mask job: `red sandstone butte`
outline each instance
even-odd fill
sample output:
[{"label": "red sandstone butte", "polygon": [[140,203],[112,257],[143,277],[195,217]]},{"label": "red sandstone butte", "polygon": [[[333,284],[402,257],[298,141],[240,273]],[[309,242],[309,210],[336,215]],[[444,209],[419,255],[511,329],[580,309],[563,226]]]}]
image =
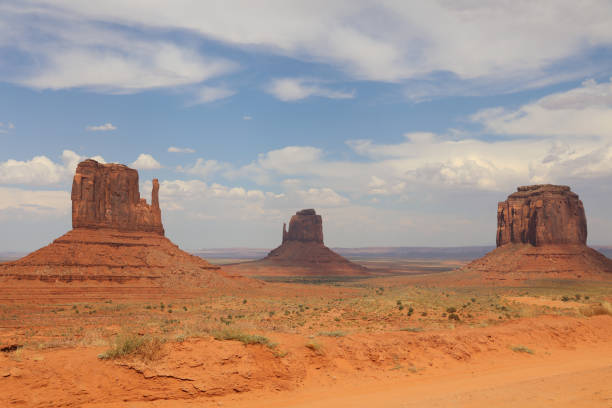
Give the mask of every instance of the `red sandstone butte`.
[{"label": "red sandstone butte", "polygon": [[322,218],[312,209],[306,209],[297,212],[290,220],[288,231],[283,223],[282,245],[271,251],[264,259],[232,265],[228,269],[245,275],[258,276],[272,275],[283,276],[336,276],[369,275],[368,269],[351,262],[324,245],[323,238]]},{"label": "red sandstone butte", "polygon": [[517,192],[508,196],[507,200],[498,203],[497,218],[496,249],[467,265],[463,270],[479,272],[485,279],[496,281],[537,279],[543,278],[608,280],[612,278],[612,261],[600,253],[586,246],[587,234],[587,224],[583,204],[577,195],[571,191],[570,187],[546,184],[518,187]]},{"label": "red sandstone butte", "polygon": [[158,198],[159,184],[157,179],[153,179],[153,184],[151,205],[147,204],[145,199],[139,197],[139,179],[137,171],[121,164],[102,164],[90,159],[78,164],[73,181],[71,197],[72,201],[72,228],[111,228],[123,231],[135,231],[152,232],[164,235]]},{"label": "red sandstone butte", "polygon": [[498,247],[508,243],[528,243],[535,246],[541,246],[551,244],[578,244],[585,245],[587,236],[587,226],[585,213],[583,205],[577,194],[573,193],[568,186],[544,185],[521,186],[503,202],[498,203],[497,217],[498,221],[496,242]]},{"label": "red sandstone butte", "polygon": [[203,259],[183,251],[165,237],[158,197],[159,185],[158,180],[153,180],[152,199],[150,204],[140,197],[137,171],[121,164],[101,164],[91,159],[78,164],[72,187],[72,215],[73,229],[50,244],[16,261],[0,265],[0,278],[25,281],[65,282],[90,281],[123,283],[134,280],[153,282],[157,285],[170,286],[192,285],[210,287],[234,287],[237,281]]}]

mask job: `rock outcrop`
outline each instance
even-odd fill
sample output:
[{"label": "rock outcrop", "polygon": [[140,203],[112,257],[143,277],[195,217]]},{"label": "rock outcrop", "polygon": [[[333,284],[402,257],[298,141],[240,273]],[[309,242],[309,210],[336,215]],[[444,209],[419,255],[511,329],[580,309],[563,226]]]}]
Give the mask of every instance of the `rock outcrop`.
[{"label": "rock outcrop", "polygon": [[158,197],[159,185],[157,180],[153,181],[151,204],[140,198],[137,171],[126,166],[117,164],[101,164],[91,159],[78,164],[72,187],[72,213],[73,229],[50,244],[18,260],[0,265],[0,278],[54,282],[92,281],[122,283],[136,280],[163,286],[179,286],[234,287],[240,279],[234,279],[203,259],[183,251],[165,237]]},{"label": "rock outcrop", "polygon": [[547,278],[562,279],[585,279],[606,280],[612,278],[612,261],[602,254],[586,246],[587,234],[587,224],[583,204],[577,195],[568,186],[546,185],[521,186],[504,201],[498,203],[496,240],[497,248],[483,257],[472,262],[462,269],[468,272],[475,272],[486,280],[497,282]]},{"label": "rock outcrop", "polygon": [[540,246],[552,244],[578,244],[585,245],[587,236],[587,226],[584,208],[577,194],[573,193],[568,186],[545,185],[519,186],[517,191],[509,196],[506,201],[498,203],[497,218],[498,222],[496,242],[498,247],[510,243],[526,243],[536,246]]},{"label": "rock outcrop", "polygon": [[135,231],[152,232],[163,235],[164,231],[162,223],[158,197],[159,185],[157,178],[153,180],[153,184],[151,205],[147,204],[145,199],[140,198],[138,172],[124,165],[116,164],[102,164],[90,159],[79,163],[73,181],[71,198],[72,202],[72,222],[73,228],[109,228],[124,231]]},{"label": "rock outcrop", "polygon": [[282,243],[288,241],[313,242],[323,244],[323,240],[322,219],[320,215],[317,215],[314,209],[305,209],[300,211],[299,211],[290,219],[288,232],[286,229],[286,224],[283,224],[283,238]]},{"label": "rock outcrop", "polygon": [[264,259],[252,262],[247,262],[230,266],[229,269],[245,275],[258,276],[270,275],[297,276],[334,276],[369,275],[368,269],[347,260],[324,245],[323,240],[322,218],[312,209],[306,209],[297,212],[290,220],[288,231],[285,223],[283,225],[282,244],[270,252]]}]

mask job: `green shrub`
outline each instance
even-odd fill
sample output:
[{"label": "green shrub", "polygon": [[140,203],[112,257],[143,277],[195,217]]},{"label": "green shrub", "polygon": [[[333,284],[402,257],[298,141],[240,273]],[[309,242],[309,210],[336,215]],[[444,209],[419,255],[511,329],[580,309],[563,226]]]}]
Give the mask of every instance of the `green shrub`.
[{"label": "green shrub", "polygon": [[454,313],[458,310],[454,307],[448,307],[446,310],[447,313]]},{"label": "green shrub", "polygon": [[214,338],[217,340],[236,340],[241,342],[246,345],[253,344],[261,344],[266,346],[271,349],[275,348],[277,344],[273,342],[268,338],[264,336],[248,334],[240,331],[234,328],[227,328],[219,330],[212,333]]},{"label": "green shrub", "polygon": [[450,320],[454,320],[458,321],[460,320],[459,316],[455,313],[451,313],[448,315],[448,319]]}]

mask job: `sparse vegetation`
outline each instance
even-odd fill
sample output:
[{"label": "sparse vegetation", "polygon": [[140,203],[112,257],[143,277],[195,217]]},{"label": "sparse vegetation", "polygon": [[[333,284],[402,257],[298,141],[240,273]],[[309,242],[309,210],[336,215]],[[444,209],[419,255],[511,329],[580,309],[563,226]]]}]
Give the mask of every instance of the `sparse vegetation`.
[{"label": "sparse vegetation", "polygon": [[403,328],[400,328],[400,331],[415,332],[422,332],[423,330],[423,328],[419,327],[407,327]]},{"label": "sparse vegetation", "polygon": [[261,344],[271,349],[275,348],[277,344],[273,342],[268,338],[264,336],[248,334],[234,328],[223,328],[225,329],[218,330],[212,333],[214,338],[217,340],[236,340],[241,342],[246,345],[253,344]]},{"label": "sparse vegetation", "polygon": [[336,337],[342,337],[346,336],[346,332],[340,331],[329,331],[327,332],[319,332],[318,334],[319,336]]},{"label": "sparse vegetation", "polygon": [[520,345],[518,346],[514,346],[510,348],[515,352],[525,353],[533,355],[534,353],[534,351],[524,346]]},{"label": "sparse vegetation", "polygon": [[151,361],[158,359],[161,355],[162,347],[165,340],[152,336],[143,336],[132,333],[122,333],[115,338],[111,347],[108,351],[98,356],[102,359],[117,359],[129,356],[138,356],[144,360]]}]

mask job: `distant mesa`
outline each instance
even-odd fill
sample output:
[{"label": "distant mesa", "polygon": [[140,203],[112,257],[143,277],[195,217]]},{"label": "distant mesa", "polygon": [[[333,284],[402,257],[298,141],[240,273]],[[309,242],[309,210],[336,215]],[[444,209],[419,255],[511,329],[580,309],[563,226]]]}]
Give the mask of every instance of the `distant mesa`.
[{"label": "distant mesa", "polygon": [[291,219],[289,225],[289,231],[286,230],[286,224],[283,224],[283,229],[282,244],[288,241],[313,242],[323,244],[323,238],[322,219],[320,215],[317,215],[314,209],[305,209],[297,212]]},{"label": "distant mesa", "polygon": [[520,187],[504,201],[498,203],[496,240],[497,248],[481,258],[474,261],[466,266],[464,270],[481,272],[485,278],[495,280],[518,280],[543,278],[578,279],[612,279],[612,261],[600,253],[586,246],[587,236],[587,224],[583,204],[577,195],[567,186],[545,184]]},{"label": "distant mesa", "polygon": [[165,286],[192,284],[217,287],[234,285],[234,280],[216,267],[201,258],[184,252],[164,236],[158,195],[159,185],[157,178],[153,180],[151,204],[140,198],[138,172],[124,165],[116,164],[101,164],[94,160],[86,160],[78,164],[72,186],[72,219],[73,229],[50,244],[16,261],[0,265],[0,277],[7,279],[71,282],[76,281],[125,282],[137,279],[150,281]]},{"label": "distant mesa", "polygon": [[303,209],[292,216],[287,230],[287,225],[283,224],[281,245],[273,250],[263,259],[256,261],[233,265],[229,269],[247,275],[258,275],[263,276],[267,275],[320,276],[338,276],[369,275],[368,269],[350,261],[325,246],[323,240],[323,228],[322,217],[316,213],[314,209]]}]

